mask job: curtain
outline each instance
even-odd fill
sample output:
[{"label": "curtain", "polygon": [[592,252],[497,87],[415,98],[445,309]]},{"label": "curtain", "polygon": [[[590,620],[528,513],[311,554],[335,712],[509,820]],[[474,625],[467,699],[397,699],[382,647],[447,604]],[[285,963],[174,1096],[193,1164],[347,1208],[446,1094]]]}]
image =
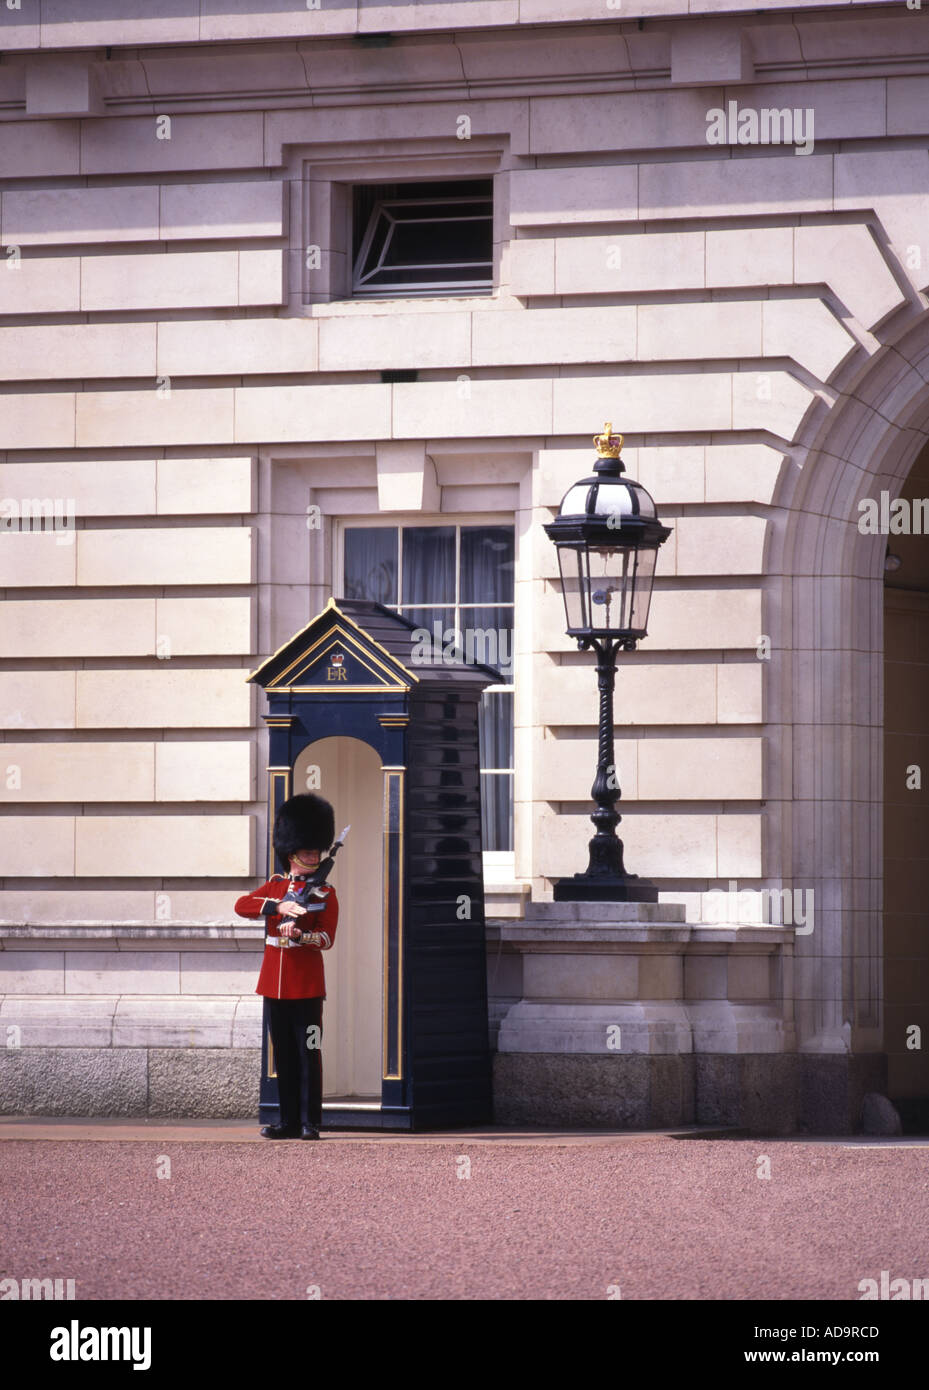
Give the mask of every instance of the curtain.
[{"label": "curtain", "polygon": [[460,603],[465,604],[514,603],[514,531],[512,527],[461,527],[461,586]]},{"label": "curtain", "polygon": [[402,605],[455,603],[455,527],[417,527],[404,529],[402,533],[403,559],[403,584]]},{"label": "curtain", "polygon": [[393,527],[381,528],[347,528],[345,532],[344,561],[344,596],[351,599],[372,600],[387,606],[394,606],[397,602],[397,529]]}]

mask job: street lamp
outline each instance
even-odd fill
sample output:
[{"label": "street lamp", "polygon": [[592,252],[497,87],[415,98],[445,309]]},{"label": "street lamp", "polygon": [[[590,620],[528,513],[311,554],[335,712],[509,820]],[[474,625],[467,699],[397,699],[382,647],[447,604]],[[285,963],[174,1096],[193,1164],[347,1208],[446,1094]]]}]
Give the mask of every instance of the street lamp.
[{"label": "street lamp", "polygon": [[579,649],[595,648],[600,698],[598,764],[591,794],[598,808],[590,815],[598,833],[590,841],[588,871],[555,882],[553,896],[556,901],[622,901],[657,902],[658,888],[625,870],[622,845],[614,830],[621,818],[614,805],[622,796],[615,773],[613,711],[616,655],[619,649],[634,650],[637,641],[645,635],[658,548],[672,532],[659,521],[653,499],[638,482],[623,477],[622,435],[613,435],[608,421],[602,435],[593,437],[598,456],[593,475],[574,484],[563,497],[558,517],[543,528],[557,548],[568,635],[575,637]]}]

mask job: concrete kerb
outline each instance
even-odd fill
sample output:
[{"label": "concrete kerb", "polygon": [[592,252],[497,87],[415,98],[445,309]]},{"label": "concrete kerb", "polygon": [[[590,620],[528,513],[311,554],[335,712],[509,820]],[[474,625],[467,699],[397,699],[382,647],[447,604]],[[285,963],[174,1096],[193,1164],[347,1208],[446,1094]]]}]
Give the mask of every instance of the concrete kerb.
[{"label": "concrete kerb", "polygon": [[[187,1120],[148,1118],[102,1118],[23,1116],[1,1116],[0,1121],[0,1140],[81,1142],[88,1141],[120,1142],[263,1143],[256,1124],[235,1120]],[[322,1140],[358,1143],[389,1142],[457,1145],[463,1143],[551,1146],[660,1141],[668,1139],[709,1139],[748,1138],[748,1131],[733,1127],[681,1127],[640,1131],[501,1126],[484,1126],[429,1132],[406,1133],[381,1130],[322,1130]]]}]

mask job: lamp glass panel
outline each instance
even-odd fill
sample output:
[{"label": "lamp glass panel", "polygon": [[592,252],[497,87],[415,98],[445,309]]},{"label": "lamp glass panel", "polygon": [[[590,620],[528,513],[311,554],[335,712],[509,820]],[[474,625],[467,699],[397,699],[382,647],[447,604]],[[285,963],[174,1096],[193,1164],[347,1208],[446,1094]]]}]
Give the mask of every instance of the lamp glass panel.
[{"label": "lamp glass panel", "polygon": [[631,627],[636,630],[647,630],[651,595],[657,558],[657,547],[646,547],[635,552],[636,564],[636,572],[632,608]]},{"label": "lamp glass panel", "polygon": [[640,632],[646,630],[657,554],[655,547],[606,547],[578,543],[559,545],[558,550],[567,628],[571,632],[612,633],[626,631]]},{"label": "lamp glass panel", "polygon": [[572,631],[587,628],[587,592],[584,580],[583,558],[585,553],[583,545],[573,545],[561,543],[557,548],[567,629]]},{"label": "lamp glass panel", "polygon": [[590,598],[590,608],[593,630],[598,631],[623,630],[633,627],[632,619],[635,579],[635,550],[589,546],[588,555]]},{"label": "lamp glass panel", "polygon": [[[559,515],[563,517],[585,517],[589,514],[593,485],[589,480],[584,482],[574,484],[565,495],[560,506]],[[597,493],[593,493],[594,498]]]},{"label": "lamp glass panel", "polygon": [[[609,516],[619,517],[634,516],[636,512],[634,501],[633,489],[624,479],[613,480],[602,478],[597,491],[595,512],[597,517],[604,519]],[[636,486],[635,492],[640,495],[640,491]]]}]

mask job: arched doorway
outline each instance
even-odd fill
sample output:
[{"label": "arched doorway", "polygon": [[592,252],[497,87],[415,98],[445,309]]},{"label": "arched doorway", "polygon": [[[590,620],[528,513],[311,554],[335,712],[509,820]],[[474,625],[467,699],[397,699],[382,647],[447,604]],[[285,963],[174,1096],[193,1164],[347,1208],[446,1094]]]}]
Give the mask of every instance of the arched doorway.
[{"label": "arched doorway", "polygon": [[[884,575],[884,874],[883,913],[884,1048],[888,1069],[887,1093],[900,1111],[906,1130],[925,1132],[929,1125],[929,535],[923,533],[922,509],[909,505],[895,524],[910,522],[911,533],[887,536],[889,559]],[[910,504],[929,497],[929,448],[924,447],[897,495]]]},{"label": "arched doorway", "polygon": [[352,829],[337,858],[331,879],[339,897],[339,921],[334,946],[325,956],[327,998],[324,1010],[323,1043],[324,1103],[346,1102],[380,1108],[382,1076],[383,998],[383,862],[384,776],[379,754],[366,743],[353,737],[329,737],[310,744],[298,757],[293,772],[293,791],[315,790],[333,804],[337,833],[348,823]]},{"label": "arched doorway", "polygon": [[815,404],[786,457],[774,496],[766,553],[765,625],[778,659],[766,674],[766,723],[771,732],[766,780],[770,793],[765,831],[765,862],[782,882],[815,891],[816,930],[795,940],[793,996],[800,1069],[800,1124],[810,1130],[839,1133],[857,1129],[863,1093],[874,1090],[888,1094],[887,1005],[895,1006],[899,966],[886,967],[885,910],[884,560],[888,537],[859,530],[861,499],[898,496],[929,435],[929,315],[906,308],[896,329],[881,329],[893,346],[854,354],[830,386],[833,399]]}]

